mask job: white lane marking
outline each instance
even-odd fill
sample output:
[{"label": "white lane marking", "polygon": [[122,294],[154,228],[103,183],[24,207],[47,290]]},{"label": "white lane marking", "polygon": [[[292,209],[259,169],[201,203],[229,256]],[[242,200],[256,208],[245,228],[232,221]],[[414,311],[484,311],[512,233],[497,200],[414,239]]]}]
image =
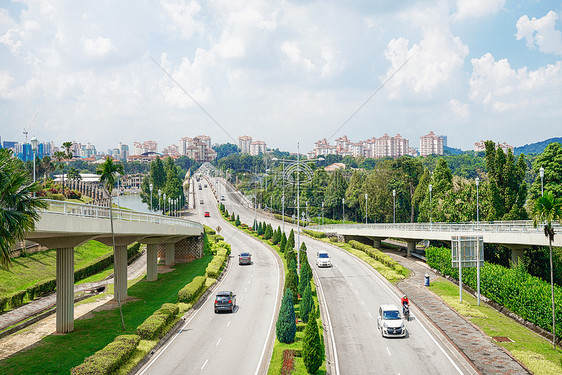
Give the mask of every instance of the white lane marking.
[{"label": "white lane marking", "polygon": [[201,368],[202,371],[206,365],[207,364],[209,360],[207,359]]},{"label": "white lane marking", "polygon": [[[185,323],[180,330],[178,330],[177,334],[171,338],[168,342],[158,353],[146,366],[138,375],[143,375],[150,367],[167,349],[183,331],[187,325],[191,322],[209,301],[211,301],[211,298],[208,298],[201,306],[198,310],[196,310],[193,314]],[[216,288],[218,288],[224,281],[227,277],[232,267],[229,267],[226,274],[225,274],[223,279],[217,284]]]},{"label": "white lane marking", "polygon": [[371,319],[372,319],[372,316],[370,312],[368,314]]},{"label": "white lane marking", "polygon": [[[334,334],[327,303],[325,303],[326,315],[327,319],[327,323],[330,328],[330,333],[333,350],[334,355],[335,369],[335,374],[338,375],[340,374],[339,368],[339,364]],[[317,289],[318,288],[319,289],[322,296],[322,300],[326,302],[326,300],[322,285],[317,272],[316,274],[318,281]]]},{"label": "white lane marking", "polygon": [[365,304],[363,300],[362,299],[361,302],[364,306]]},{"label": "white lane marking", "polygon": [[251,280],[248,280],[248,283],[251,283]]},{"label": "white lane marking", "polygon": [[244,298],[244,297],[243,295],[240,299],[241,302]]},{"label": "white lane marking", "polygon": [[230,327],[229,326],[231,323],[231,321],[229,321],[226,327]]},{"label": "white lane marking", "polygon": [[390,351],[388,347],[386,347],[387,352],[390,357],[391,355]]},{"label": "white lane marking", "polygon": [[245,292],[249,289],[246,287],[244,291]]},{"label": "white lane marking", "polygon": [[216,346],[218,346],[222,339],[223,338],[219,338],[219,339],[216,344]]},{"label": "white lane marking", "polygon": [[353,289],[355,294],[358,295],[358,293],[356,289]]}]

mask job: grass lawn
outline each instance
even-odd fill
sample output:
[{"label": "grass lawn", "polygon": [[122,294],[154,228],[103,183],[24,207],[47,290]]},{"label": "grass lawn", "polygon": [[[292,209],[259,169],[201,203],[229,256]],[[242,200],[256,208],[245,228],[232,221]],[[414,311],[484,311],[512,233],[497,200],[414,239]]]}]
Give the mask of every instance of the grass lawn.
[{"label": "grass lawn", "polygon": [[[25,256],[22,256],[12,259],[12,265],[9,270],[4,269],[0,269],[0,297],[4,296],[17,291],[22,290],[48,280],[56,277],[56,250],[52,249]],[[100,258],[112,252],[111,247],[102,244],[96,241],[89,241],[75,248],[74,256],[75,270],[95,262]]]},{"label": "grass lawn", "polygon": [[477,306],[476,298],[467,293],[463,293],[463,304],[459,302],[458,286],[442,278],[432,282],[430,289],[438,295],[450,306],[463,316],[467,318],[491,337],[500,336],[508,337],[514,342],[502,342],[496,343],[505,348],[534,374],[539,375],[549,375],[562,374],[562,350],[552,348],[552,343],[490,307],[484,304]]},{"label": "grass lawn", "polygon": [[40,341],[36,346],[21,352],[0,362],[0,374],[68,374],[71,368],[81,364],[86,357],[101,349],[114,340],[117,335],[135,333],[138,326],[164,303],[177,301],[177,292],[196,276],[204,275],[207,264],[212,260],[212,255],[207,255],[190,263],[177,264],[174,271],[158,275],[158,280],[153,282],[142,280],[129,287],[128,294],[136,299],[123,305],[123,312],[126,330],[122,331],[119,309],[95,312],[92,318],[76,320],[74,332],[60,335],[53,334]]}]

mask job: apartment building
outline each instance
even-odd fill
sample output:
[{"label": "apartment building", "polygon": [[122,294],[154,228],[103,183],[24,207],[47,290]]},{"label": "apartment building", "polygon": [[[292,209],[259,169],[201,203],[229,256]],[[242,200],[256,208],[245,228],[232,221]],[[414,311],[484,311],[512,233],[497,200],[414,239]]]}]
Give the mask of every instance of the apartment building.
[{"label": "apartment building", "polygon": [[242,153],[250,154],[250,150],[252,142],[252,137],[248,136],[240,136],[238,139],[238,146],[240,150],[241,154]]},{"label": "apartment building", "polygon": [[420,137],[420,156],[426,156],[434,154],[437,155],[443,155],[443,138],[438,136],[432,131],[426,135]]},{"label": "apartment building", "polygon": [[379,138],[373,137],[369,139],[356,142],[351,142],[346,135],[335,140],[335,145],[330,145],[325,138],[315,143],[314,150],[308,153],[309,157],[315,157],[332,154],[336,155],[357,157],[362,156],[368,158],[375,158],[392,157],[396,158],[404,155],[417,156],[417,151],[413,148],[409,146],[409,141],[398,134],[394,138],[386,134]]}]

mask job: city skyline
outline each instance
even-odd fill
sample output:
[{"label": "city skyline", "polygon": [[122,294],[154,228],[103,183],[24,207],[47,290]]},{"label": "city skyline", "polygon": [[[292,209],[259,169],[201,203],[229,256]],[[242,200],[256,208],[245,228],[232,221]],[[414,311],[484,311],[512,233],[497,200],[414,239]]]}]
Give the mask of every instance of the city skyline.
[{"label": "city skyline", "polygon": [[[479,140],[488,139],[516,146],[556,137],[562,110],[559,105],[562,98],[562,37],[560,24],[561,4],[502,0],[423,1],[367,3],[314,3],[266,2],[229,4],[169,1],[153,4],[83,2],[79,8],[67,3],[5,2],[0,7],[0,106],[3,116],[0,132],[3,140],[23,142],[25,128],[31,136],[61,144],[70,138],[82,143],[92,142],[100,151],[115,147],[115,139],[131,146],[137,139],[153,139],[162,145],[177,144],[177,134],[208,134],[218,143],[237,143],[237,136],[247,134],[277,148],[295,153],[297,141],[305,149],[311,149],[318,139],[334,140],[344,135],[361,140],[377,134],[399,134],[413,141],[431,130],[448,136],[448,146],[468,150]],[[196,104],[161,70],[160,66],[192,96]]]}]

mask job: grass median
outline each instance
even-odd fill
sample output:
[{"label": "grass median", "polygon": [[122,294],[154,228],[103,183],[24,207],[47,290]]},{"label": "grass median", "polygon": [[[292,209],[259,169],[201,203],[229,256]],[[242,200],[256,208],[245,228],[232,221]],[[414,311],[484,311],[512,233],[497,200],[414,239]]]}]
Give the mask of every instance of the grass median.
[{"label": "grass median", "polygon": [[534,374],[539,375],[556,375],[562,373],[562,350],[552,348],[552,343],[539,335],[485,304],[478,306],[476,298],[467,293],[463,293],[463,303],[459,301],[458,286],[440,277],[433,282],[429,288],[444,300],[449,306],[478,327],[486,334],[491,337],[508,337],[511,341],[496,343],[507,350]]},{"label": "grass median", "polygon": [[46,337],[29,349],[20,352],[0,362],[0,374],[68,374],[71,368],[82,363],[84,358],[103,348],[121,334],[135,334],[138,326],[149,316],[161,307],[163,303],[169,302],[176,303],[178,291],[196,276],[204,275],[207,265],[212,259],[211,254],[189,263],[177,264],[172,272],[159,274],[157,281],[149,282],[143,279],[130,286],[127,293],[131,299],[122,305],[126,331],[122,330],[119,312],[115,303],[112,309],[93,312],[89,318],[76,320],[74,331],[63,335],[54,334]]}]

